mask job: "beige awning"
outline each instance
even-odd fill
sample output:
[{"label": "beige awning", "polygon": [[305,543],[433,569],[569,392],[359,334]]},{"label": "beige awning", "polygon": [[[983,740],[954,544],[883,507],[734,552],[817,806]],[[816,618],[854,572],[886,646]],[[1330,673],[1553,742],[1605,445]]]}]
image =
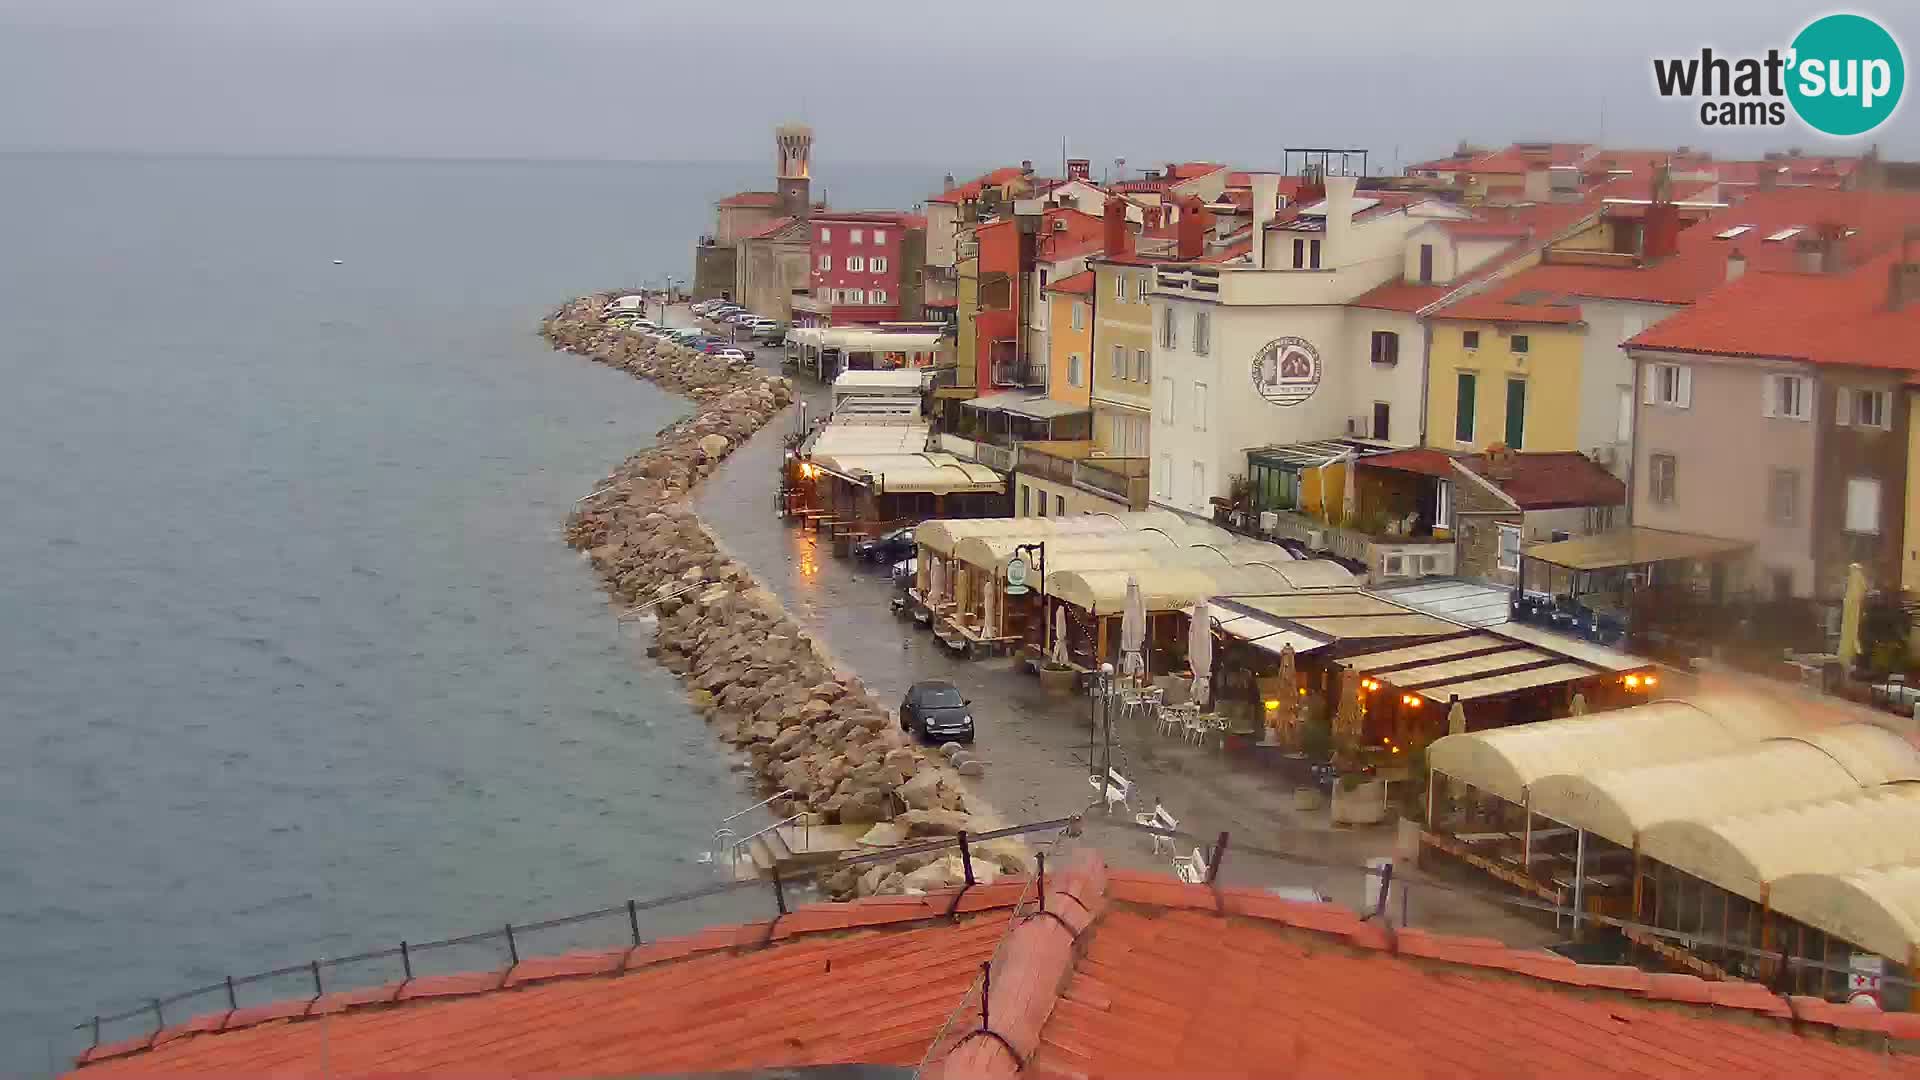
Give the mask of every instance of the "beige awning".
[{"label": "beige awning", "polygon": [[1661,822],[1686,819],[1712,820],[1800,803],[1858,795],[1862,789],[1901,779],[1920,780],[1920,751],[1892,732],[1869,724],[1849,724],[1819,731],[1779,737],[1684,761],[1546,776],[1531,784],[1532,811],[1567,825],[1585,829],[1622,846],[1631,847],[1641,832]]},{"label": "beige awning", "polygon": [[1184,526],[1186,520],[1169,511],[1146,511],[1142,512],[1084,514],[1068,517],[1013,517],[935,520],[922,523],[915,531],[916,546],[932,555],[951,557],[958,540],[969,537],[1018,537],[1028,540],[1041,540],[1056,536],[1122,531],[1153,527]]},{"label": "beige awning", "polygon": [[809,455],[829,467],[838,467],[833,460],[841,456],[911,454],[925,451],[929,429],[927,425],[915,423],[856,423],[834,422],[821,429],[810,447]]},{"label": "beige awning", "polygon": [[1290,586],[1272,564],[1257,563],[1238,566],[1221,566],[1208,569],[1172,567],[1145,568],[1134,570],[1094,570],[1062,573],[1056,580],[1049,574],[1049,593],[1084,611],[1115,615],[1120,611],[1129,577],[1137,580],[1148,611],[1171,611],[1190,606],[1200,600],[1254,591],[1287,592]]},{"label": "beige awning", "polygon": [[[1297,655],[1323,648],[1328,643],[1325,639],[1286,627],[1279,622],[1257,615],[1240,613],[1224,605],[1214,609],[1213,628],[1236,639],[1279,656],[1287,645],[1291,645]],[[1189,608],[1186,613],[1191,617],[1193,609]]]},{"label": "beige awning", "polygon": [[1791,874],[1843,874],[1874,867],[1920,862],[1920,783],[1904,781],[1865,789],[1856,795],[1710,820],[1686,819],[1662,822],[1642,831],[1641,852],[1649,858],[1680,869],[1716,886],[1759,903],[1768,885]]},{"label": "beige awning", "polygon": [[1813,874],[1785,876],[1772,884],[1769,900],[1775,911],[1905,965],[1912,963],[1920,942],[1920,865],[1910,865],[1864,870],[1845,875]]},{"label": "beige awning", "polygon": [[1004,490],[1004,478],[991,468],[944,454],[921,453],[917,454],[845,454],[829,457],[815,455],[815,460],[833,471],[888,492],[900,492],[944,494]]},{"label": "beige awning", "polygon": [[1430,700],[1444,704],[1456,698],[1463,701],[1534,689],[1559,683],[1571,682],[1605,674],[1585,665],[1574,663],[1559,663],[1541,667],[1492,675],[1420,688],[1414,692]]},{"label": "beige awning", "polygon": [[1813,722],[1775,697],[1729,692],[1682,700],[1666,700],[1578,717],[1441,737],[1427,749],[1430,768],[1519,805],[1526,788],[1545,776],[1702,758],[1768,738],[1805,729]]},{"label": "beige awning", "polygon": [[1676,560],[1711,558],[1727,555],[1750,547],[1748,542],[1635,526],[1608,533],[1525,547],[1523,557],[1574,570],[1588,571],[1626,567]]},{"label": "beige awning", "polygon": [[1373,672],[1385,668],[1439,660],[1472,652],[1500,647],[1509,643],[1491,634],[1479,633],[1359,655],[1341,660],[1342,666],[1349,670],[1364,673]]}]

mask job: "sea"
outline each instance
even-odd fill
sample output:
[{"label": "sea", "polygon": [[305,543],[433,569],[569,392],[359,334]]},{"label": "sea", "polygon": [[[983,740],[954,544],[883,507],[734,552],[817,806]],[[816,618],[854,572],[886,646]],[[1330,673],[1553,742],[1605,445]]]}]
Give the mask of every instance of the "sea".
[{"label": "sea", "polygon": [[[0,1076],[49,1076],[91,1040],[90,1019],[224,978],[656,897],[715,880],[700,858],[721,818],[755,798],[668,675],[644,657],[644,628],[621,622],[559,530],[574,500],[687,406],[629,376],[548,348],[535,333],[544,312],[580,292],[684,278],[717,196],[772,184],[767,163],[667,164],[0,154]],[[826,167],[817,183],[841,206],[900,207],[939,185],[934,167]],[[506,954],[498,942],[421,956],[420,971],[498,967]],[[306,971],[242,988],[241,1004],[312,993]],[[223,994],[162,1007],[167,1023],[226,1006]],[[150,1015],[108,1026],[103,1040],[150,1029]]]}]

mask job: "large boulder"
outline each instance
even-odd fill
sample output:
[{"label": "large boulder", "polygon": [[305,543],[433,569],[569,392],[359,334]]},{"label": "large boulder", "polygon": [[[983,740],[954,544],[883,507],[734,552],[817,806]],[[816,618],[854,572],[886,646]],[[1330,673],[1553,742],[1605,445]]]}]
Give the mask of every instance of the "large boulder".
[{"label": "large boulder", "polygon": [[718,457],[724,454],[730,446],[729,441],[726,437],[716,434],[706,436],[700,440],[700,448],[710,457]]},{"label": "large boulder", "polygon": [[973,831],[975,827],[971,816],[963,812],[943,809],[916,809],[908,811],[893,819],[906,827],[909,836],[915,838],[933,836],[955,835],[964,831]]},{"label": "large boulder", "polygon": [[897,793],[910,808],[917,810],[935,809],[942,807],[941,779],[938,773],[929,768],[919,772],[897,788]]}]

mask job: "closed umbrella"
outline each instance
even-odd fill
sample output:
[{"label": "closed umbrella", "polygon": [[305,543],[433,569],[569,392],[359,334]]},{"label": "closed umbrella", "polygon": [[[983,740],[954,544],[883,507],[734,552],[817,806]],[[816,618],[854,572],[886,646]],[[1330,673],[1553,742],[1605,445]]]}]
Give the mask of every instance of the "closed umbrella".
[{"label": "closed umbrella", "polygon": [[1587,703],[1583,693],[1575,692],[1570,704],[1570,717],[1580,717],[1586,715],[1588,711]]},{"label": "closed umbrella", "polygon": [[981,620],[981,634],[983,638],[998,637],[996,626],[998,599],[1000,588],[997,576],[989,575],[984,583]]},{"label": "closed umbrella", "polygon": [[1269,723],[1270,727],[1269,744],[1281,741],[1281,735],[1291,724],[1297,714],[1299,693],[1295,654],[1290,641],[1282,646],[1279,665],[1279,686],[1277,692],[1278,708],[1270,711]]},{"label": "closed umbrella", "polygon": [[1849,565],[1843,602],[1838,653],[1844,670],[1851,671],[1855,659],[1862,651],[1860,632],[1866,589],[1865,572],[1860,564],[1854,563]]},{"label": "closed umbrella", "polygon": [[[1361,732],[1362,723],[1360,699],[1357,685],[1349,687],[1343,687],[1336,716],[1336,728],[1341,735],[1349,739],[1357,740]],[[1350,674],[1345,681],[1358,682]]]},{"label": "closed umbrella", "polygon": [[1359,514],[1357,482],[1358,455],[1351,455],[1346,459],[1343,506],[1344,518],[1347,527],[1355,527]]},{"label": "closed umbrella", "polygon": [[1204,599],[1194,605],[1189,626],[1188,659],[1193,672],[1191,699],[1198,705],[1204,706],[1210,690],[1210,673],[1212,665],[1211,649],[1212,643],[1210,606]]},{"label": "closed umbrella", "polygon": [[1451,705],[1448,716],[1448,731],[1450,735],[1465,734],[1467,727],[1463,705],[1456,699]]},{"label": "closed umbrella", "polygon": [[1069,652],[1068,647],[1067,622],[1065,605],[1056,607],[1053,628],[1052,659],[1056,666],[1066,666]]},{"label": "closed umbrella", "polygon": [[936,605],[941,599],[944,593],[945,577],[943,563],[938,557],[932,559],[928,577],[928,594],[924,599],[930,607]]},{"label": "closed umbrella", "polygon": [[1146,620],[1144,601],[1139,589],[1137,578],[1129,574],[1122,616],[1121,639],[1122,657],[1122,674],[1129,676],[1141,674],[1143,668],[1143,651],[1145,642]]}]

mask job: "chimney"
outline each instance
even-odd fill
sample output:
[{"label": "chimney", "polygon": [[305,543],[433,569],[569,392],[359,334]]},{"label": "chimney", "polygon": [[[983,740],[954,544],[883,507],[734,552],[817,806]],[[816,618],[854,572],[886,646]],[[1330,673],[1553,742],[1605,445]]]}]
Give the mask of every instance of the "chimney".
[{"label": "chimney", "polygon": [[1129,229],[1126,214],[1127,202],[1119,197],[1112,197],[1107,200],[1104,211],[1104,249],[1107,256],[1123,256],[1132,254],[1132,235]]},{"label": "chimney", "polygon": [[1681,224],[1679,208],[1671,202],[1671,174],[1668,166],[1663,164],[1655,168],[1652,185],[1652,201],[1646,208],[1641,230],[1641,261],[1643,265],[1666,259],[1676,253]]},{"label": "chimney", "polygon": [[1739,280],[1747,270],[1747,259],[1739,249],[1735,248],[1729,254],[1726,261],[1726,281],[1730,283]]},{"label": "chimney", "polygon": [[1536,162],[1529,164],[1524,177],[1522,196],[1524,201],[1534,203],[1544,203],[1549,201],[1551,192],[1550,183],[1550,174],[1547,165]]},{"label": "chimney", "polygon": [[1087,181],[1090,177],[1090,159],[1069,159],[1066,163],[1066,178],[1071,181]]},{"label": "chimney", "polygon": [[1211,215],[1196,196],[1187,196],[1181,203],[1177,224],[1176,257],[1183,260],[1197,260],[1205,255],[1205,235],[1209,227]]},{"label": "chimney", "polygon": [[1266,269],[1267,228],[1277,214],[1279,177],[1269,174],[1258,174],[1251,178],[1253,225],[1251,254],[1254,267],[1258,269]]},{"label": "chimney", "polygon": [[1887,304],[1889,311],[1899,311],[1906,305],[1920,298],[1920,227],[1909,226],[1904,234],[1899,258],[1890,265]]},{"label": "chimney", "polygon": [[948,193],[953,191],[958,186],[956,178],[953,173],[949,172],[945,174],[943,181],[943,193]]},{"label": "chimney", "polygon": [[1354,208],[1354,197],[1357,181],[1353,176],[1326,176],[1325,181],[1326,186],[1325,243],[1322,266],[1329,269],[1337,268],[1350,254],[1348,250],[1348,238],[1351,231]]},{"label": "chimney", "polygon": [[1302,168],[1302,182],[1296,190],[1295,197],[1296,202],[1303,206],[1309,206],[1327,197],[1323,165],[1309,164]]},{"label": "chimney", "polygon": [[1025,176],[1031,176],[1034,171],[1032,160],[1021,160],[1021,173]]}]

